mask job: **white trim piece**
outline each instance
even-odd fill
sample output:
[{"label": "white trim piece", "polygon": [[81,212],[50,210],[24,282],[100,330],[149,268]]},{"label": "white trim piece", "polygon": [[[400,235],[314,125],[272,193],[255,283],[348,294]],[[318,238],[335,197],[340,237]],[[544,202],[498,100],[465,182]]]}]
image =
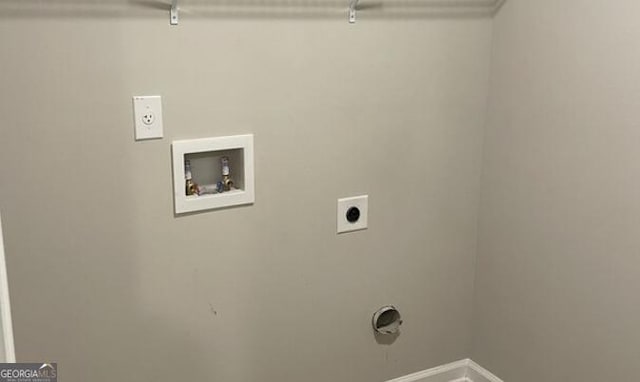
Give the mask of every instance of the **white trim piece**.
[{"label": "white trim piece", "polygon": [[11,313],[6,263],[5,258],[1,217],[0,218],[0,323],[2,331],[3,358],[0,361],[4,363],[15,363],[16,359],[13,332]]},{"label": "white trim piece", "polygon": [[473,361],[469,359],[468,364],[467,376],[470,381],[477,382],[504,382],[496,376]]},{"label": "white trim piece", "polygon": [[503,382],[503,381],[470,359],[462,360],[439,366],[387,381],[388,382]]},{"label": "white trim piece", "polygon": [[387,381],[388,382],[443,382],[464,381],[466,376],[466,372],[468,365],[468,360],[465,359],[436,367]]}]

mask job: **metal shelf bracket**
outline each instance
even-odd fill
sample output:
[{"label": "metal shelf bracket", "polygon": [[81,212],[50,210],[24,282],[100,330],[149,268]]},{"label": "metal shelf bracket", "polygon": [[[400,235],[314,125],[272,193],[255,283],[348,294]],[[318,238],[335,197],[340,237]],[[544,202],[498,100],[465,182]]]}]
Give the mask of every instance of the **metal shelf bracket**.
[{"label": "metal shelf bracket", "polygon": [[178,7],[178,0],[172,0],[170,12],[170,24],[173,25],[178,25],[179,18]]},{"label": "metal shelf bracket", "polygon": [[356,8],[359,0],[352,0],[350,1],[349,10],[349,23],[355,23],[356,21]]}]

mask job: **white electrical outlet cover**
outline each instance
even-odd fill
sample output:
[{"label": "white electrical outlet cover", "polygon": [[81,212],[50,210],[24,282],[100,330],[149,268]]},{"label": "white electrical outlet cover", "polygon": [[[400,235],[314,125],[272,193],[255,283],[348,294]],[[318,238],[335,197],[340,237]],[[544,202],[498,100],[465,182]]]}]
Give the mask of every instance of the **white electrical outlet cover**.
[{"label": "white electrical outlet cover", "polygon": [[[337,208],[337,233],[343,233],[367,229],[368,225],[368,195],[367,195],[338,199]],[[352,215],[351,217],[353,221],[349,221],[348,216],[347,218],[348,213],[352,208],[357,209],[358,218],[354,220]]]},{"label": "white electrical outlet cover", "polygon": [[137,96],[133,98],[134,110],[135,140],[155,139],[163,137],[162,106],[161,96]]}]

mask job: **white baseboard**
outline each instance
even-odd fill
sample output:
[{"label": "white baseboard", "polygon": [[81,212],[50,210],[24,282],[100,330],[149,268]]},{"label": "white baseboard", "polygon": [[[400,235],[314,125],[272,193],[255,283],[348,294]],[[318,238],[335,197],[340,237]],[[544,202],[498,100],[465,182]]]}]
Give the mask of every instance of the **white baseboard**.
[{"label": "white baseboard", "polygon": [[463,360],[440,366],[387,381],[388,382],[503,382],[503,381],[470,359]]}]

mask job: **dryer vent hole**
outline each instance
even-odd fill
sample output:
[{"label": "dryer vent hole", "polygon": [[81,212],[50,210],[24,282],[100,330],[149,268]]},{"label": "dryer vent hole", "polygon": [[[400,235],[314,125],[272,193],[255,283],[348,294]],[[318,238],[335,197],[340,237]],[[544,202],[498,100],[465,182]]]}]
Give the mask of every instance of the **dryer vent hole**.
[{"label": "dryer vent hole", "polygon": [[399,330],[400,326],[403,322],[401,316],[399,312],[395,307],[391,306],[387,306],[380,309],[374,314],[373,319],[373,327],[376,332],[383,334],[396,334]]},{"label": "dryer vent hole", "polygon": [[383,313],[382,314],[379,318],[377,322],[378,329],[379,328],[389,326],[400,319],[399,312],[390,310]]}]

